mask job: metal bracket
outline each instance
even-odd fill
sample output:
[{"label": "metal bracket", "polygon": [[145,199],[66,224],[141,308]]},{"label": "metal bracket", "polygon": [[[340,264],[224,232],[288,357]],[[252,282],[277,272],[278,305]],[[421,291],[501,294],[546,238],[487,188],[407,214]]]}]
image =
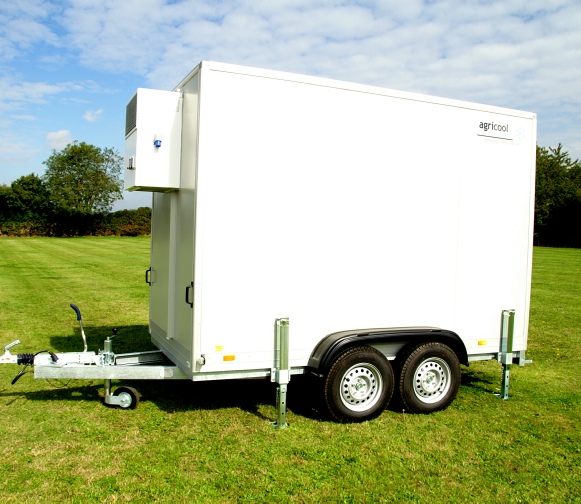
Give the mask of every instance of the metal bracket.
[{"label": "metal bracket", "polygon": [[0,364],[15,364],[19,361],[16,355],[12,355],[9,350],[13,347],[19,344],[20,344],[20,340],[16,340],[11,343],[5,346],[4,349],[4,353],[0,358]]},{"label": "metal bracket", "polygon": [[109,379],[105,379],[104,382],[104,400],[105,404],[112,405],[120,405],[121,403],[120,399],[118,396],[114,396],[111,392],[111,380]]}]

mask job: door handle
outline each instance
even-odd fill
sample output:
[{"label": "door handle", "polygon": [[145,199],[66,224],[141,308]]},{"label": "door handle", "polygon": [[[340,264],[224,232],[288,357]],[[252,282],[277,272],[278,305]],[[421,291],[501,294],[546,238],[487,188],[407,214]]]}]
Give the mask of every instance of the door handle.
[{"label": "door handle", "polygon": [[193,292],[193,282],[192,280],[191,284],[186,287],[185,294],[185,302],[188,304],[193,308],[193,298],[191,302],[190,299],[190,292],[194,293]]}]

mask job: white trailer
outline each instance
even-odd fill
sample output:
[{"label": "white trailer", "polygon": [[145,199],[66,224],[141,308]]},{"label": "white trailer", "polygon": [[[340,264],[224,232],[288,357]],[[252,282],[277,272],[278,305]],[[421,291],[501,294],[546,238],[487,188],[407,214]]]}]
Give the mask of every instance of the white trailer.
[{"label": "white trailer", "polygon": [[513,361],[524,364],[528,327],[532,253],[536,132],[536,114],[325,79],[203,61],[171,91],[139,89],[127,106],[125,171],[126,189],[153,192],[151,263],[145,279],[150,285],[150,330],[152,341],[171,362],[160,375],[195,380],[266,377],[280,384],[282,403],[290,375],[308,372],[318,380],[330,413],[338,421],[359,421],[379,415],[396,392],[410,412],[428,412],[446,408],[456,396],[460,381],[460,364],[496,358],[505,365],[505,396],[508,388],[508,367]]}]

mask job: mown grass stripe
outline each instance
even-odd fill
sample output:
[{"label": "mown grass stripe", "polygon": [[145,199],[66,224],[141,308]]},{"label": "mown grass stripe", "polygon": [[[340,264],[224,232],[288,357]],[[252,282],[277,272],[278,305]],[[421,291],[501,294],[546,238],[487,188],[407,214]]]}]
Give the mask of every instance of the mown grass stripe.
[{"label": "mown grass stripe", "polygon": [[[535,253],[528,357],[535,361],[532,365],[512,367],[510,399],[502,402],[492,394],[500,389],[501,369],[497,362],[481,362],[464,369],[459,396],[448,410],[430,415],[411,415],[390,409],[373,421],[354,425],[341,425],[324,421],[317,410],[311,383],[295,376],[289,385],[288,430],[273,430],[275,394],[270,382],[258,380],[201,383],[179,382],[133,382],[143,396],[139,407],[131,412],[106,408],[98,401],[104,390],[100,381],[60,383],[50,383],[25,376],[14,386],[9,385],[18,368],[0,365],[0,501],[5,502],[337,502],[556,502],[579,502],[581,493],[581,393],[577,382],[581,363],[581,250],[536,248]],[[18,336],[23,342],[17,351],[34,351],[43,349],[80,350],[76,319],[67,304],[75,301],[82,309],[91,349],[98,349],[114,324],[121,328],[113,348],[126,351],[147,348],[148,292],[142,276],[148,266],[149,238],[122,238],[0,239],[0,347]]]}]

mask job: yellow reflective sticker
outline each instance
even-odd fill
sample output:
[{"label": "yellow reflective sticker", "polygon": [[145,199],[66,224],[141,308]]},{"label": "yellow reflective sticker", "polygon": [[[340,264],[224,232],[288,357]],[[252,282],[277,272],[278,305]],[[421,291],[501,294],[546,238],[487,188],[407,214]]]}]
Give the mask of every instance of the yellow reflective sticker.
[{"label": "yellow reflective sticker", "polygon": [[224,355],[223,357],[223,361],[234,361],[235,359],[235,355]]},{"label": "yellow reflective sticker", "polygon": [[487,342],[486,340],[479,340],[478,343],[479,346],[485,346]]}]

